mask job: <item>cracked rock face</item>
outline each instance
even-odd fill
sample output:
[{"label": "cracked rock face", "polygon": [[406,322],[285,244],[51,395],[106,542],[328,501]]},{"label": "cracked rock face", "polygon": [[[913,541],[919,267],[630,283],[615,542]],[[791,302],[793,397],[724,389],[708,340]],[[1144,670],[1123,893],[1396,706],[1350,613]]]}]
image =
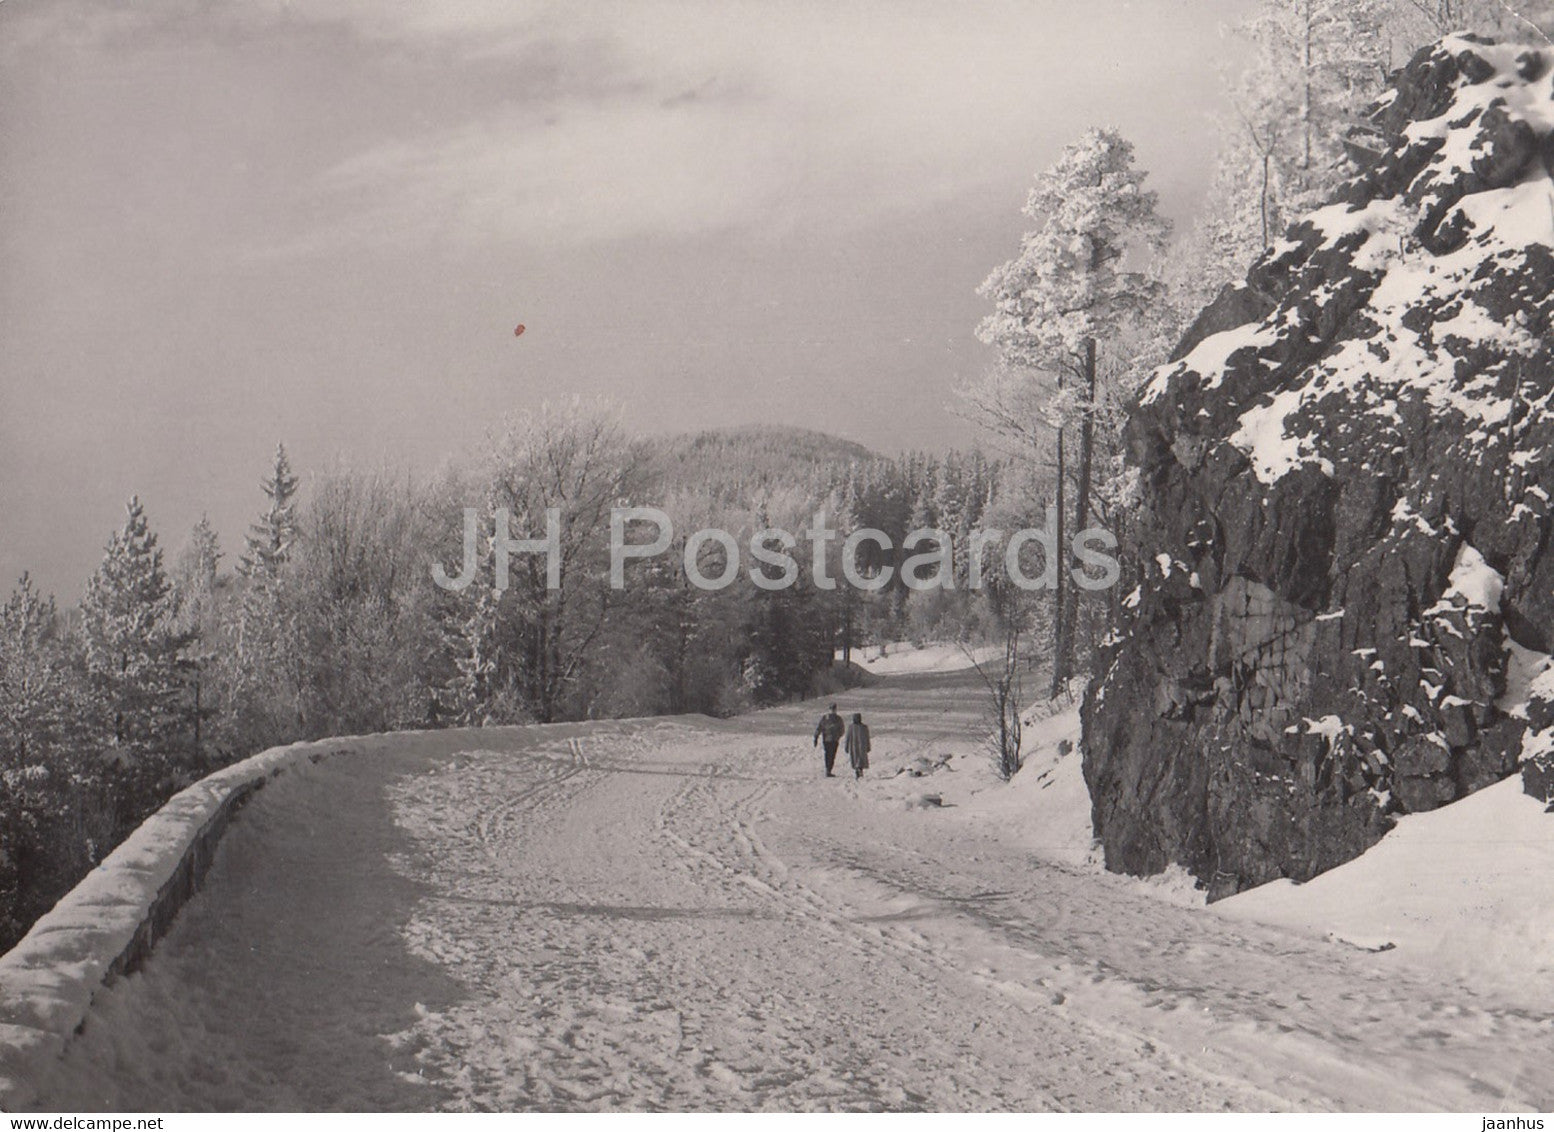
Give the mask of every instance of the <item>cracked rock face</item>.
[{"label": "cracked rock face", "polygon": [[1554,279],[1554,53],[1453,37],[1417,54],[1370,115],[1369,166],[1265,253],[1246,278],[1204,310],[1175,355],[1142,389],[1127,426],[1130,458],[1140,471],[1141,510],[1127,534],[1122,623],[1103,652],[1084,706],[1084,769],[1109,869],[1148,874],[1179,862],[1207,883],[1213,899],[1281,876],[1302,880],[1360,854],[1402,813],[1429,810],[1520,771],[1529,790],[1548,800],[1554,781],[1554,549],[1549,548],[1554,489],[1554,364],[1549,351]]}]

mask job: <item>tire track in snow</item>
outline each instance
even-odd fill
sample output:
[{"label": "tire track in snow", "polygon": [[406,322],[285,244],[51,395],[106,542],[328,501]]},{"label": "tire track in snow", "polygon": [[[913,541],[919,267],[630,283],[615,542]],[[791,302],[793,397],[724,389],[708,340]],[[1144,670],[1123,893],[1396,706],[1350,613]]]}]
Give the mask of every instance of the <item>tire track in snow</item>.
[{"label": "tire track in snow", "polygon": [[533,765],[546,768],[549,772],[531,785],[509,794],[500,802],[477,811],[470,820],[470,826],[478,842],[492,854],[497,853],[506,839],[505,835],[514,818],[535,808],[533,804],[538,796],[554,790],[587,769],[581,739],[574,737],[566,741],[566,749],[569,759],[565,762],[552,762],[543,750],[530,757]]},{"label": "tire track in snow", "polygon": [[[1229,1080],[1251,1081],[1301,1107],[1445,1108],[1472,1109],[1547,1105],[1547,1088],[1528,1088],[1528,1062],[1481,1056],[1485,1035],[1504,1050],[1551,1049],[1551,1025],[1523,1013],[1435,1002],[1436,988],[1391,973],[1379,980],[1353,968],[1337,947],[1323,948],[1272,932],[1258,941],[1200,913],[1143,900],[1146,922],[1135,924],[1139,940],[1153,940],[1176,922],[1188,930],[1158,947],[1117,947],[1141,899],[1118,891],[1106,908],[1110,932],[1054,931],[1032,912],[1050,905],[1037,893],[991,905],[963,900],[947,886],[942,862],[921,859],[911,864],[837,850],[837,862],[866,881],[919,902],[944,906],[1014,946],[1009,959],[1048,961],[1053,971],[1034,980],[1043,987],[1053,986],[1093,1024],[1128,1034],[1186,1049],[1188,1058]],[[1264,977],[1253,987],[1238,969],[1271,941]],[[1042,875],[1069,877],[1093,891],[1097,879],[1055,866]],[[1167,963],[1139,971],[1130,961],[1151,952]],[[1016,992],[1020,984],[990,972],[990,979]],[[1308,995],[1297,991],[1302,979],[1322,982]]]},{"label": "tire track in snow", "polygon": [[[903,927],[871,921],[794,877],[792,869],[768,848],[755,829],[763,802],[780,783],[770,782],[725,805],[695,804],[694,792],[708,789],[704,783],[686,787],[677,798],[673,812],[690,814],[695,818],[683,832],[669,831],[676,845],[708,862],[722,874],[759,886],[786,904],[786,915],[823,928],[863,962],[894,968],[919,986],[970,982],[986,994],[985,1005],[990,1015],[1013,1003],[1012,987],[965,969],[961,957],[931,946],[924,937]],[[1064,996],[1045,994],[1024,1003],[1025,1009],[1045,1011],[1045,1022],[1064,1031],[1070,1048],[1084,1048],[1082,1069],[1087,1071],[1103,1058],[1116,1059],[1117,1050],[1133,1050],[1136,1057],[1153,1062],[1162,1076],[1194,1079],[1191,1085],[1180,1079],[1174,1085],[1205,1097],[1217,1091],[1238,1094],[1261,1106],[1288,1107],[1289,1099],[1273,1093],[1250,1092],[1229,1078],[1204,1069],[1152,1043],[1142,1035],[1068,1014],[1052,1018],[1053,1008],[1061,1005]],[[957,1082],[957,1087],[986,1107],[1006,1103],[1002,1095],[984,1093],[979,1082],[991,1075],[980,1069],[971,1080]],[[774,753],[757,750],[745,762],[770,762]],[[1043,1108],[1062,1104],[1056,1091],[1043,1097]],[[718,814],[722,821],[710,828],[704,817]],[[954,1066],[957,1058],[942,1058],[943,1065]],[[695,843],[697,833],[703,836],[704,844]],[[1030,1096],[1023,1103],[1032,1108]]]}]

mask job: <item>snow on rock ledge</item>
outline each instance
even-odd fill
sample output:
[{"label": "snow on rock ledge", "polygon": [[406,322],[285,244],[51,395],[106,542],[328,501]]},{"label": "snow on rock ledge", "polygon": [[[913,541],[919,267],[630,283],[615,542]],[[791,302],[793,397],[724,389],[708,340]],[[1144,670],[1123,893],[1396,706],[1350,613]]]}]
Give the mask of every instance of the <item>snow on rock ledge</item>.
[{"label": "snow on rock ledge", "polygon": [[[1141,470],[1143,510],[1126,551],[1124,590],[1137,586],[1086,702],[1084,753],[1095,827],[1111,869],[1148,874],[1182,863],[1221,896],[1280,877],[1303,880],[1363,853],[1404,813],[1430,810],[1522,770],[1530,794],[1554,791],[1554,701],[1532,692],[1514,712],[1505,705],[1509,648],[1554,653],[1554,549],[1549,549],[1554,478],[1554,368],[1548,347],[1554,300],[1554,52],[1451,37],[1415,56],[1368,118],[1368,167],[1297,224],[1201,315],[1175,354],[1145,385],[1128,423],[1130,458]],[[1157,560],[1183,563],[1181,571],[1161,572]]]},{"label": "snow on rock ledge", "polygon": [[199,885],[228,822],[239,807],[270,779],[301,763],[341,751],[341,741],[323,741],[270,749],[212,774],[180,792],[137,828],[106,860],[57,903],[12,950],[0,957],[0,1109],[24,1104],[38,1065],[57,1056],[84,1020],[98,987],[137,968]]}]

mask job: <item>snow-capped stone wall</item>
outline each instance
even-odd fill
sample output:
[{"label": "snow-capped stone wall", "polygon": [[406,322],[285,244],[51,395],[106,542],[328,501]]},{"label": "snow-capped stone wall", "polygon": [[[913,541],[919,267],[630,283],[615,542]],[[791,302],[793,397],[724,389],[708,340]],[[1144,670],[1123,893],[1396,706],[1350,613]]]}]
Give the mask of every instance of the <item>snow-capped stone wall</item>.
[{"label": "snow-capped stone wall", "polygon": [[116,977],[133,971],[145,958],[186,901],[195,893],[234,812],[269,780],[303,762],[322,758],[341,749],[338,741],[275,747],[210,775],[175,795],[46,914],[13,949],[0,957],[0,1109],[27,1104],[39,1064],[60,1055],[67,1040],[81,1027],[97,990]]},{"label": "snow-capped stone wall", "polygon": [[1184,864],[1220,896],[1281,876],[1302,880],[1359,854],[1389,829],[1394,814],[1432,809],[1524,768],[1529,792],[1554,789],[1554,677],[1545,699],[1538,679],[1554,646],[1554,549],[1549,548],[1554,487],[1554,369],[1549,352],[1554,276],[1554,52],[1452,37],[1416,55],[1352,140],[1367,169],[1297,225],[1201,315],[1175,356],[1144,385],[1129,422],[1130,459],[1141,469],[1142,515],[1127,535],[1122,626],[1104,653],[1085,705],[1084,770],[1109,868],[1142,874]]}]

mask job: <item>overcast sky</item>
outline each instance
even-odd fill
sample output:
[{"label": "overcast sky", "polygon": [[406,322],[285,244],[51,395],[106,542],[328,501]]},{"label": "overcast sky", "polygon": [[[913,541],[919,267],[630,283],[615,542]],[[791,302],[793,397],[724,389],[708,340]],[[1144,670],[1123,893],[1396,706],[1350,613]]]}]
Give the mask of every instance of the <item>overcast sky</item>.
[{"label": "overcast sky", "polygon": [[935,0],[931,3],[743,0],[528,3],[418,0],[2,0],[0,33],[0,595],[24,568],[72,604],[131,493],[138,492],[170,553],[207,510],[234,558],[275,441],[285,440],[302,470],[387,460],[428,468],[472,448],[504,413],[573,394],[611,396],[642,433],[774,421],[827,429],[886,451],[967,443],[975,438],[944,410],[954,386],[992,361],[971,333],[986,304],[973,293],[990,268],[1014,253],[1030,178],[1087,126],[1113,124],[1130,136],[1172,216],[1189,217],[1205,187],[1225,42],[1219,29],[1245,12],[1250,0]]}]

